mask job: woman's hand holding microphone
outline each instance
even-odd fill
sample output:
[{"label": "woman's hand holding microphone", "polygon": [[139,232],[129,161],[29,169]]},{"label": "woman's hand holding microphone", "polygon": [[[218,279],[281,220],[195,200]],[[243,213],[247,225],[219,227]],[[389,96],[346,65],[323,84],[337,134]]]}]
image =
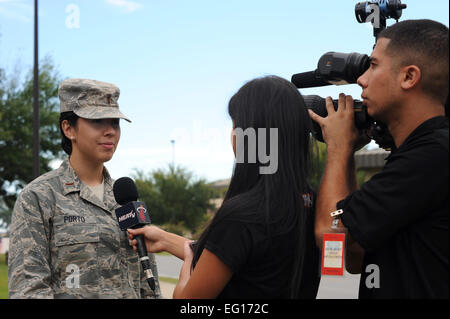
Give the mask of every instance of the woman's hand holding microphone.
[{"label": "woman's hand holding microphone", "polygon": [[137,249],[137,240],[133,238],[138,235],[144,235],[147,251],[151,253],[156,253],[166,251],[179,258],[184,260],[184,243],[188,240],[181,236],[171,233],[165,231],[155,226],[151,225],[140,228],[134,229],[128,229],[128,233],[131,247],[132,246],[134,251],[138,250]]}]

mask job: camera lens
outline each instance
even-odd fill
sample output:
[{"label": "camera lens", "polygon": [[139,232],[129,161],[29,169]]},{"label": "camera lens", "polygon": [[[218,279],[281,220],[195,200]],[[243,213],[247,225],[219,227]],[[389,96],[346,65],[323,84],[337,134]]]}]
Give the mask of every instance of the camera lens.
[{"label": "camera lens", "polygon": [[368,56],[364,54],[354,53],[350,53],[347,58],[346,65],[345,76],[345,80],[349,83],[356,83],[357,79],[369,68],[370,64]]},{"label": "camera lens", "polygon": [[357,79],[366,71],[370,64],[368,56],[364,54],[352,53],[328,52],[323,55],[319,60],[317,70],[321,78],[331,84],[339,85],[344,84],[356,83]]}]

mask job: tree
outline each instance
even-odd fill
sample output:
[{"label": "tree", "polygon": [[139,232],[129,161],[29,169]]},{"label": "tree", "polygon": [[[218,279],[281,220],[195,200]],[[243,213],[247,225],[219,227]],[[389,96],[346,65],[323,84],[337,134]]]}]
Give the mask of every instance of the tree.
[{"label": "tree", "polygon": [[318,141],[311,137],[310,140],[311,145],[310,148],[310,161],[309,178],[309,182],[311,186],[316,191],[318,191],[322,175],[325,167],[326,159],[326,144]]},{"label": "tree", "polygon": [[[4,223],[9,224],[12,210],[17,197],[17,193],[28,183],[32,180],[32,142],[33,94],[33,74],[32,70],[26,75],[23,83],[19,85],[20,74],[15,74],[8,79],[4,70],[0,68],[0,218]],[[40,90],[39,104],[40,110],[40,174],[50,171],[49,162],[62,154],[60,143],[60,136],[58,124],[59,115],[58,86],[61,80],[50,58],[46,57],[40,64],[40,72],[39,76]]]},{"label": "tree", "polygon": [[[310,171],[309,181],[314,190],[318,191],[320,184],[321,179],[324,171],[326,162],[327,148],[325,143],[319,142],[313,138],[311,138],[311,150]],[[368,176],[367,172],[362,169],[356,169],[356,176],[358,188],[366,181]],[[368,149],[368,144],[362,148],[366,150]]]},{"label": "tree", "polygon": [[170,165],[168,171],[161,169],[156,170],[146,176],[142,171],[138,171],[134,176],[141,200],[147,204],[150,214],[153,223],[160,225],[167,224],[184,226],[192,232],[195,232],[198,226],[202,225],[207,218],[207,210],[214,210],[214,205],[209,201],[219,195],[202,179],[194,180],[192,173],[183,168]]}]

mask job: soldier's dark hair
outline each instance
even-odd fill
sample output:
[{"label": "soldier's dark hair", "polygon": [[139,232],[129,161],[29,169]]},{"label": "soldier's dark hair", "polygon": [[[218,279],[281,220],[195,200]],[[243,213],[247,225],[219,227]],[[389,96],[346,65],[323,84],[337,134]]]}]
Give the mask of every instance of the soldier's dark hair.
[{"label": "soldier's dark hair", "polygon": [[72,151],[72,143],[70,139],[66,137],[62,129],[61,123],[65,120],[67,120],[70,125],[71,126],[75,127],[78,119],[79,118],[74,112],[70,111],[68,112],[64,112],[60,114],[59,124],[60,130],[62,136],[61,145],[64,151],[69,155],[71,155]]},{"label": "soldier's dark hair", "polygon": [[421,71],[422,76],[421,81],[423,92],[444,104],[448,96],[449,74],[449,30],[447,26],[432,20],[423,19],[419,20],[406,20],[395,24],[387,28],[381,32],[379,38],[386,38],[391,40],[388,45],[386,51],[389,56],[393,57],[399,66],[416,65]]}]

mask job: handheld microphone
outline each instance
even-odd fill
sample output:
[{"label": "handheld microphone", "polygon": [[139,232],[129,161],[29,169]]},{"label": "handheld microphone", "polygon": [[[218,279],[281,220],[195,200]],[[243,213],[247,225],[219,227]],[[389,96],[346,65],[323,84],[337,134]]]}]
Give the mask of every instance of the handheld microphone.
[{"label": "handheld microphone", "polygon": [[357,79],[370,67],[370,59],[366,54],[352,53],[326,52],[318,61],[317,69],[314,71],[299,73],[292,76],[291,82],[298,88],[307,88],[331,85],[343,85],[357,83]]},{"label": "handheld microphone", "polygon": [[[138,191],[135,183],[130,177],[123,177],[114,182],[113,191],[116,202],[123,206],[115,210],[115,213],[118,220],[120,229],[124,231],[130,228],[135,229],[143,227],[146,225],[151,223],[150,217],[144,202],[137,201],[138,197]],[[151,270],[150,263],[146,248],[144,235],[136,235],[137,244],[137,248],[140,261],[148,283],[153,292],[155,289],[155,280]]]}]

